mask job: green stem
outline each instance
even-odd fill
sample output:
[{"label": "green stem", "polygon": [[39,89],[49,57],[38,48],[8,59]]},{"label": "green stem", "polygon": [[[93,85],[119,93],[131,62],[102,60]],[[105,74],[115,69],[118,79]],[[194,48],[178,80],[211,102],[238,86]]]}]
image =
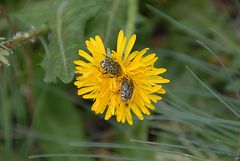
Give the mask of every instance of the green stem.
[{"label": "green stem", "polygon": [[128,39],[134,31],[135,30],[135,26],[137,17],[138,9],[138,0],[128,0],[128,17],[127,24],[127,28],[126,35]]},{"label": "green stem", "polygon": [[11,48],[21,44],[34,38],[41,35],[46,34],[49,30],[47,26],[46,25],[42,25],[41,27],[35,29],[31,29],[30,31],[17,34],[16,35],[15,37],[7,41],[2,43],[2,45],[6,47],[7,48]]},{"label": "green stem", "polygon": [[119,6],[120,0],[114,0],[112,6],[112,7],[109,13],[109,18],[107,26],[107,29],[105,35],[105,44],[108,45],[110,34],[112,30],[114,19],[116,12]]}]

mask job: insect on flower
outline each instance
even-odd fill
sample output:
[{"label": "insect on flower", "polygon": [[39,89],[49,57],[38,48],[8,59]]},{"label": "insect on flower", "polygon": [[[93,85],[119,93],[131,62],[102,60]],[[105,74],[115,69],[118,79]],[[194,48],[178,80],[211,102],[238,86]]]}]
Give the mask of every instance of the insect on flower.
[{"label": "insect on flower", "polygon": [[107,73],[111,75],[116,76],[120,75],[121,71],[121,69],[120,65],[111,58],[107,56],[105,56],[107,57],[103,59],[100,63],[101,68],[103,68]]},{"label": "insect on flower", "polygon": [[133,81],[128,79],[129,78],[124,77],[121,84],[121,98],[124,102],[128,102],[132,97],[134,88]]},{"label": "insect on flower", "polygon": [[[133,114],[139,118],[139,120],[143,120],[145,115],[151,115],[151,110],[155,109],[154,103],[156,103],[162,99],[162,95],[166,93],[162,84],[171,82],[160,75],[166,72],[166,68],[158,68],[154,66],[158,58],[155,53],[146,54],[149,48],[145,48],[140,50],[131,51],[136,41],[136,36],[134,33],[127,41],[127,38],[122,30],[118,33],[117,44],[117,50],[107,51],[103,42],[99,35],[92,37],[88,40],[85,41],[89,53],[83,50],[79,50],[79,54],[84,60],[75,60],[74,62],[76,65],[75,71],[77,75],[74,85],[78,88],[78,95],[82,95],[83,99],[92,99],[94,102],[90,109],[97,114],[101,114],[105,113],[105,120],[109,120],[111,117],[115,117],[117,121],[123,123],[127,122],[131,125],[133,124],[133,120],[132,116]],[[111,76],[106,76],[107,74]]]}]

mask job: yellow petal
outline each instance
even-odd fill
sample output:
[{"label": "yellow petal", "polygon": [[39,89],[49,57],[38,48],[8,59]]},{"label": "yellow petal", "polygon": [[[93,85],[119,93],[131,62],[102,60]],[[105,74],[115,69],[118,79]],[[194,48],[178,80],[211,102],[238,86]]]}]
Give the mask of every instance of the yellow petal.
[{"label": "yellow petal", "polygon": [[160,83],[169,83],[170,81],[171,80],[167,79],[161,77],[159,80]]},{"label": "yellow petal", "polygon": [[157,95],[151,94],[152,95],[148,95],[149,99],[156,103],[158,103],[156,102],[162,99],[162,97]]},{"label": "yellow petal", "polygon": [[120,30],[119,35],[118,33],[117,46],[117,52],[119,53],[122,41],[123,41],[124,35],[123,30]]},{"label": "yellow petal", "polygon": [[122,58],[123,53],[125,48],[126,42],[126,37],[124,37],[121,44],[120,43],[120,48],[118,52],[117,53],[119,54],[119,58]]},{"label": "yellow petal", "polygon": [[107,105],[110,99],[110,97],[106,97],[105,100],[104,98],[100,106],[102,107],[100,111],[100,115],[101,113],[102,115],[107,107]]},{"label": "yellow petal", "polygon": [[151,65],[153,65],[158,59],[158,57],[154,57],[154,58],[148,61],[144,62],[146,66]]},{"label": "yellow petal", "polygon": [[115,98],[112,98],[112,99],[108,106],[108,109],[105,116],[105,120],[106,120],[110,119],[113,114],[114,116],[115,106],[116,108],[115,101],[112,100]]},{"label": "yellow petal", "polygon": [[133,59],[133,63],[140,62],[140,60],[141,60],[143,55],[150,49],[148,48],[144,48],[146,49],[141,50],[137,56]]},{"label": "yellow petal", "polygon": [[154,68],[154,69],[146,73],[146,75],[158,75],[166,72],[166,69],[164,68]]},{"label": "yellow petal", "polygon": [[96,86],[93,86],[89,87],[85,87],[78,90],[78,95],[82,95],[83,94],[88,93],[97,89],[97,87]]},{"label": "yellow petal", "polygon": [[149,109],[154,110],[155,108],[156,107],[152,104],[146,104],[146,105]]},{"label": "yellow petal", "polygon": [[117,52],[117,57],[118,59],[122,59],[122,56],[125,48],[126,42],[126,37],[124,35],[123,31],[121,30],[118,35],[117,46],[117,50],[116,54]]},{"label": "yellow petal", "polygon": [[79,50],[79,55],[81,56],[90,62],[93,62],[94,60],[89,54],[82,50]]},{"label": "yellow petal", "polygon": [[138,56],[139,52],[140,51],[133,51],[135,52],[131,53],[127,59],[128,64],[132,59],[136,57],[137,54]]},{"label": "yellow petal", "polygon": [[149,115],[150,115],[150,113],[148,109],[143,105],[139,105],[140,110],[141,109],[144,114]]},{"label": "yellow petal", "polygon": [[139,108],[134,104],[132,104],[131,107],[132,110],[137,117],[141,120],[143,120],[144,119],[142,114]]},{"label": "yellow petal", "polygon": [[117,102],[115,97],[113,97],[111,101],[112,107],[111,106],[111,111],[110,111],[113,116],[115,114],[115,110],[117,106]]},{"label": "yellow petal", "polygon": [[75,81],[74,84],[76,86],[79,88],[83,85],[83,82],[81,81]]},{"label": "yellow petal", "polygon": [[132,35],[128,42],[127,46],[126,47],[124,58],[124,60],[126,60],[129,54],[133,47],[136,40],[136,35],[134,35],[136,34]]},{"label": "yellow petal", "polygon": [[142,88],[144,91],[151,92],[152,93],[157,92],[163,87],[160,85],[150,86],[144,85],[143,84]]},{"label": "yellow petal", "polygon": [[79,67],[76,67],[75,73],[77,73],[82,74],[85,68],[81,67],[77,66]]},{"label": "yellow petal", "polygon": [[97,43],[94,38],[90,37],[90,43],[95,47],[97,47]]},{"label": "yellow petal", "polygon": [[129,108],[127,108],[125,112],[126,112],[126,119],[129,124],[129,125],[133,125],[133,122],[131,113]]},{"label": "yellow petal", "polygon": [[100,36],[97,35],[95,38],[100,51],[102,54],[106,55],[106,51],[102,40],[100,37]]},{"label": "yellow petal", "polygon": [[86,99],[92,99],[96,98],[97,95],[95,94],[87,94],[83,95],[83,98]]},{"label": "yellow petal", "polygon": [[[91,37],[89,41],[88,40],[85,42],[88,50],[91,52],[93,57],[98,58],[99,54],[101,56],[105,56],[106,54],[105,49],[103,43],[102,41],[101,43],[101,39],[98,35],[98,39],[97,37],[97,36],[95,37],[99,40],[96,40]],[[99,39],[100,38],[100,41]]]},{"label": "yellow petal", "polygon": [[98,106],[101,100],[100,98],[97,98],[95,102],[93,104],[91,108],[92,111],[96,111],[96,109],[100,106]]},{"label": "yellow petal", "polygon": [[137,69],[142,66],[142,63],[139,63],[137,62],[133,64],[128,66],[128,70],[131,71],[133,71]]},{"label": "yellow petal", "polygon": [[142,97],[137,97],[136,101],[135,99],[135,104],[139,107],[144,114],[150,115],[150,113],[148,109],[146,108],[144,103],[141,98]]},{"label": "yellow petal", "polygon": [[122,115],[121,122],[124,123],[125,123],[126,119],[126,114],[124,112]]},{"label": "yellow petal", "polygon": [[142,100],[146,102],[147,103],[151,103],[149,99],[143,91],[144,90],[139,90],[137,91],[139,95],[140,98],[141,96]]},{"label": "yellow petal", "polygon": [[157,54],[149,54],[149,55],[143,58],[142,61],[143,62],[147,62],[153,59],[156,55]]},{"label": "yellow petal", "polygon": [[168,83],[171,82],[167,79],[165,79],[163,78],[158,76],[154,77],[155,76],[150,76],[148,77],[141,80],[141,81],[146,84],[149,83]]},{"label": "yellow petal", "polygon": [[118,108],[117,119],[118,122],[122,121],[124,116],[123,109],[124,111],[124,103],[122,102],[120,102],[120,104]]},{"label": "yellow petal", "polygon": [[78,61],[74,61],[74,64],[78,65],[83,67],[86,66],[87,63],[81,60],[76,60]]},{"label": "yellow petal", "polygon": [[156,91],[156,93],[161,94],[166,94],[166,91],[162,88],[158,91]]}]

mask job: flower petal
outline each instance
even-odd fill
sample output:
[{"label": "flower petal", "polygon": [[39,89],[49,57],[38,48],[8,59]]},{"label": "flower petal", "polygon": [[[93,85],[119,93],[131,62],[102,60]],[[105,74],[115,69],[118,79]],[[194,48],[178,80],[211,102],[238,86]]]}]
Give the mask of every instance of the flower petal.
[{"label": "flower petal", "polygon": [[131,106],[131,109],[137,117],[141,120],[143,120],[144,119],[140,109],[133,103]]},{"label": "flower petal", "polygon": [[133,123],[132,117],[131,113],[130,108],[127,108],[125,111],[126,114],[125,114],[127,122],[130,124],[128,125],[132,125]]},{"label": "flower petal", "polygon": [[119,53],[122,41],[123,41],[124,35],[123,30],[120,30],[119,35],[118,33],[117,46],[117,52]]},{"label": "flower petal", "polygon": [[90,62],[93,62],[94,60],[89,54],[82,50],[79,50],[79,55],[81,56]]},{"label": "flower petal", "polygon": [[97,43],[97,45],[99,49],[99,50],[102,54],[106,55],[106,51],[102,40],[100,37],[100,36],[97,35],[95,38]]},{"label": "flower petal", "polygon": [[136,34],[132,35],[128,42],[127,46],[126,47],[124,58],[125,61],[127,59],[129,54],[133,47],[136,40],[136,35],[134,35]]},{"label": "flower petal", "polygon": [[117,57],[118,59],[122,59],[123,53],[125,49],[126,41],[126,37],[124,35],[123,31],[121,30],[118,35],[117,46],[117,50],[116,54],[117,52]]}]

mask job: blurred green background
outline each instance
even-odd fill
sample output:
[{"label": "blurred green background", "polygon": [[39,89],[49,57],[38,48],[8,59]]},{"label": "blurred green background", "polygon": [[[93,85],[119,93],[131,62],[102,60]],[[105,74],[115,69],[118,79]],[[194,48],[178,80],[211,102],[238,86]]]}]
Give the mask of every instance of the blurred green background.
[{"label": "blurred green background", "polygon": [[[0,0],[0,59],[1,63],[0,72],[0,161],[25,161],[29,160],[50,161],[75,161],[79,160],[94,161],[110,161],[114,160],[145,161],[157,160],[162,161],[190,161],[194,160],[211,161],[235,161],[240,160],[240,47],[240,23],[239,0],[173,0],[64,0],[45,0],[41,1],[33,0]],[[102,116],[96,115],[90,110],[92,102],[84,100],[76,94],[76,89],[73,85],[74,77],[74,67],[73,60],[79,58],[77,54],[78,49],[86,49],[84,42],[90,37],[99,34],[103,39],[106,45],[112,49],[116,47],[117,34],[121,28],[128,34],[137,33],[137,41],[134,49],[139,50],[146,47],[157,53],[159,59],[156,66],[161,67],[166,67],[168,71],[164,76],[172,81],[166,86],[167,92],[162,101],[156,104],[156,109],[151,116],[146,117],[144,121],[140,121],[135,118],[133,126],[119,124],[115,120],[105,121]],[[21,41],[25,37],[27,41]]]}]

